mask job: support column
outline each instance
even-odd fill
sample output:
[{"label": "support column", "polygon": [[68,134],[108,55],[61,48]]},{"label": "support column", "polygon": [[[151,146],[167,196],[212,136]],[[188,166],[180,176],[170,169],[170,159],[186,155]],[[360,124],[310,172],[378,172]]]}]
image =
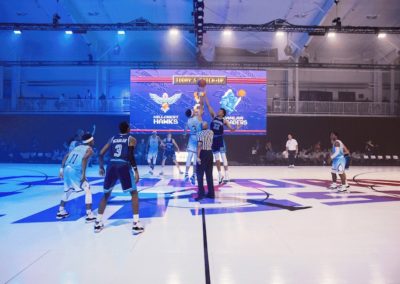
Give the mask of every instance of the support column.
[{"label": "support column", "polygon": [[294,86],[295,100],[295,108],[297,114],[299,111],[299,68],[296,67],[295,70],[295,82]]},{"label": "support column", "polygon": [[391,69],[390,74],[390,113],[393,114],[395,113],[395,70],[393,69]]},{"label": "support column", "polygon": [[0,99],[1,101],[4,97],[4,67],[2,66],[0,66]]},{"label": "support column", "polygon": [[12,67],[12,73],[11,92],[11,109],[14,110],[16,109],[17,103],[18,98],[21,96],[21,67],[19,66],[16,66]]},{"label": "support column", "polygon": [[383,92],[383,86],[382,71],[380,70],[374,70],[374,96],[373,101],[376,102],[382,102]]},{"label": "support column", "polygon": [[102,88],[103,82],[102,71],[103,71],[101,66],[96,66],[96,83],[95,100],[95,105],[96,111],[99,107],[99,98],[101,95],[103,87]]}]

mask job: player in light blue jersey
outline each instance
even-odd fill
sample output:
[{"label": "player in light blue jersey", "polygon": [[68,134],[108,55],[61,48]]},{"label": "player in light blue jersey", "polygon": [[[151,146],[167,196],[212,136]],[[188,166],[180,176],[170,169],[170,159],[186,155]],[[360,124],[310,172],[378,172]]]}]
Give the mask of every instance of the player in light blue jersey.
[{"label": "player in light blue jersey", "polygon": [[197,149],[198,142],[197,141],[197,135],[202,129],[202,116],[204,111],[204,107],[203,96],[200,96],[200,105],[197,110],[191,109],[186,109],[185,115],[189,118],[185,127],[185,136],[188,131],[190,133],[187,146],[187,150],[188,154],[186,162],[185,179],[186,182],[189,181],[189,171],[191,163],[193,162],[193,173],[190,180],[193,185],[195,184],[196,176]]},{"label": "player in light blue jersey", "polygon": [[158,136],[156,131],[153,131],[151,136],[149,138],[147,144],[147,158],[148,164],[150,168],[149,173],[151,175],[153,175],[157,159],[159,147],[160,145],[162,146],[164,145],[160,137]]},{"label": "player in light blue jersey", "polygon": [[[332,149],[332,153],[330,157],[332,161],[332,169],[331,173],[332,177],[332,183],[329,189],[336,189],[340,192],[347,191],[347,181],[345,171],[346,164],[346,160],[344,156],[345,147],[342,141],[338,140],[338,134],[335,132],[330,132],[330,138],[333,146]],[[337,173],[341,180],[341,186],[338,186],[336,182],[337,180]]]},{"label": "player in light blue jersey", "polygon": [[93,154],[92,146],[94,145],[94,137],[90,134],[84,134],[82,137],[82,144],[72,149],[64,158],[62,162],[62,166],[60,169],[60,178],[64,179],[64,193],[61,200],[59,210],[56,216],[57,219],[63,219],[69,216],[69,214],[65,209],[65,205],[72,193],[84,191],[85,193],[86,215],[86,222],[92,222],[96,219],[92,212],[92,195],[89,184],[86,178],[86,169],[90,158]]}]

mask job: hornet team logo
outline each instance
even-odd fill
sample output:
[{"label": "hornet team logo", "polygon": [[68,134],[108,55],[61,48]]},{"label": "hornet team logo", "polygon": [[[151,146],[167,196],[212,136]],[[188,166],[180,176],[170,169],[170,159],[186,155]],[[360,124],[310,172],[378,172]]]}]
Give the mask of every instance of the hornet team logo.
[{"label": "hornet team logo", "polygon": [[177,93],[170,97],[169,96],[168,94],[164,92],[161,97],[156,94],[150,93],[149,94],[149,95],[153,101],[162,106],[161,107],[160,109],[165,113],[171,108],[169,106],[173,104],[179,100],[182,94],[183,93]]}]

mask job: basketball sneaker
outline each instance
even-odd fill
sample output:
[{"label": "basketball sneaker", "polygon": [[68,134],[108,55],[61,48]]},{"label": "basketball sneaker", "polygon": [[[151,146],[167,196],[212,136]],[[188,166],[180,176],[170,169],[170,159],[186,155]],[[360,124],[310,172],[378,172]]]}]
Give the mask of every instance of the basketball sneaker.
[{"label": "basketball sneaker", "polygon": [[159,174],[161,177],[163,175],[163,171],[162,170]]},{"label": "basketball sneaker", "polygon": [[96,220],[96,216],[91,212],[92,213],[87,214],[85,220],[86,223],[88,223],[92,222]]},{"label": "basketball sneaker", "polygon": [[194,185],[196,184],[196,180],[195,175],[192,175],[190,179],[191,184]]},{"label": "basketball sneaker", "polygon": [[151,170],[149,170],[149,175],[153,175],[153,171]]},{"label": "basketball sneaker", "polygon": [[56,216],[57,217],[55,218],[60,220],[68,217],[69,215],[69,213],[65,210],[61,210],[63,211],[58,211]]},{"label": "basketball sneaker", "polygon": [[103,230],[104,226],[104,225],[102,221],[95,221],[94,228],[94,232],[97,233],[98,233]]},{"label": "basketball sneaker", "polygon": [[341,185],[343,186],[337,187],[337,192],[347,192],[347,188],[346,185]]},{"label": "basketball sneaker", "polygon": [[334,190],[338,188],[338,187],[336,183],[332,183],[328,188],[330,190]]},{"label": "basketball sneaker", "polygon": [[221,184],[224,182],[224,178],[221,174],[221,176],[219,176],[218,184],[220,185]]},{"label": "basketball sneaker", "polygon": [[185,182],[189,182],[189,178],[188,173],[185,173],[184,180]]},{"label": "basketball sneaker", "polygon": [[140,221],[136,222],[133,222],[132,231],[134,235],[139,234],[143,232],[144,232],[144,227],[140,222]]}]

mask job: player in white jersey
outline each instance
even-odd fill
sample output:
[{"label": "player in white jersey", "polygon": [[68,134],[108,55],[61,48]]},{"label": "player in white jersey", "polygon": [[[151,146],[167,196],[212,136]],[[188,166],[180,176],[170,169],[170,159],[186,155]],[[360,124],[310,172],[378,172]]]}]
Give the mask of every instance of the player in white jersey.
[{"label": "player in white jersey", "polygon": [[157,160],[158,152],[160,144],[162,146],[164,145],[160,137],[158,136],[156,131],[153,131],[151,136],[149,138],[147,144],[147,158],[148,164],[150,168],[149,173],[151,175],[153,175],[154,168],[156,164]]},{"label": "player in white jersey", "polygon": [[189,171],[191,163],[193,162],[193,173],[190,180],[193,185],[195,184],[196,176],[197,151],[197,146],[198,144],[197,139],[197,135],[202,129],[202,117],[204,109],[203,97],[200,97],[200,105],[198,110],[188,109],[186,110],[185,115],[189,118],[185,127],[185,136],[188,131],[190,134],[187,146],[187,150],[188,154],[186,162],[185,177],[185,182],[189,181]]},{"label": "player in white jersey", "polygon": [[96,219],[92,212],[92,195],[89,184],[86,178],[86,169],[90,158],[93,154],[92,146],[94,145],[94,137],[90,134],[84,134],[82,137],[82,145],[77,146],[64,157],[60,171],[60,178],[64,179],[64,193],[61,200],[59,210],[56,216],[57,219],[63,219],[69,216],[69,214],[65,209],[65,205],[72,193],[84,191],[85,193],[86,217],[86,222],[92,222]]},{"label": "player in white jersey", "polygon": [[[338,140],[338,135],[335,131],[330,133],[330,138],[333,145],[331,157],[332,163],[332,168],[331,173],[332,179],[332,183],[329,189],[337,189],[339,193],[347,190],[347,181],[345,172],[346,162],[344,155],[344,145],[342,141]],[[337,173],[341,180],[341,186],[339,187],[336,182],[337,180]]]}]

